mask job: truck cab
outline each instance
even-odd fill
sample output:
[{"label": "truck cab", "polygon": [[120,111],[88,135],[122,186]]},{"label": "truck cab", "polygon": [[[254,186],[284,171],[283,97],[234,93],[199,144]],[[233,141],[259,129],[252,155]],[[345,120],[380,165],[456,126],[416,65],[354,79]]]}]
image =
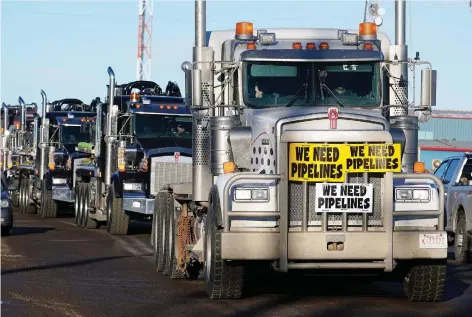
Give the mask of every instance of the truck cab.
[{"label": "truck cab", "polygon": [[445,191],[445,214],[446,222],[445,229],[448,233],[450,241],[454,241],[455,259],[460,264],[465,264],[471,262],[470,254],[472,251],[472,156],[469,152],[461,155],[453,156],[444,159],[433,174],[440,179],[444,185]]}]

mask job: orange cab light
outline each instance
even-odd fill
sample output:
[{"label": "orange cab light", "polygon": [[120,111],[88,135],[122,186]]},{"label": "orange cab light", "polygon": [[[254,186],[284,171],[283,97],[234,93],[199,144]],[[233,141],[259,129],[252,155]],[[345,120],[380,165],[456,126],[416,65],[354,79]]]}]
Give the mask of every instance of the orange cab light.
[{"label": "orange cab light", "polygon": [[247,43],[247,49],[250,50],[254,50],[256,49],[256,45],[255,42],[251,42]]},{"label": "orange cab light", "polygon": [[373,50],[373,46],[372,43],[364,43],[363,45],[363,49],[366,50]]},{"label": "orange cab light", "polygon": [[253,23],[249,22],[240,22],[236,23],[236,35],[239,36],[239,35],[248,36],[248,35],[253,36]]},{"label": "orange cab light", "polygon": [[330,49],[329,48],[329,44],[326,42],[321,42],[319,45],[319,49],[324,50]]},{"label": "orange cab light", "polygon": [[416,162],[414,163],[414,167],[413,169],[415,173],[424,173],[425,171],[425,166],[424,162]]},{"label": "orange cab light", "polygon": [[160,105],[159,107],[160,109],[164,109],[164,105]]},{"label": "orange cab light", "polygon": [[[62,121],[65,122],[67,121],[67,118],[62,118]],[[82,120],[81,120],[82,122],[84,121]]]},{"label": "orange cab light", "polygon": [[176,110],[178,109],[178,106],[174,105],[176,106],[173,106],[173,109]]},{"label": "orange cab light", "polygon": [[315,43],[307,43],[306,45],[306,49],[316,49]]},{"label": "orange cab light", "polygon": [[371,22],[364,22],[359,24],[359,34],[360,36],[371,35],[377,35],[377,26],[375,23]]},{"label": "orange cab light", "polygon": [[141,105],[140,104],[136,104],[135,106],[138,110],[139,109]]},{"label": "orange cab light", "polygon": [[236,170],[236,166],[234,162],[224,162],[223,165],[223,169],[224,173],[232,173]]},{"label": "orange cab light", "polygon": [[168,104],[166,108],[168,109],[171,109],[171,106],[169,105]]},{"label": "orange cab light", "polygon": [[302,45],[301,42],[293,42],[292,47],[292,49],[302,49]]}]

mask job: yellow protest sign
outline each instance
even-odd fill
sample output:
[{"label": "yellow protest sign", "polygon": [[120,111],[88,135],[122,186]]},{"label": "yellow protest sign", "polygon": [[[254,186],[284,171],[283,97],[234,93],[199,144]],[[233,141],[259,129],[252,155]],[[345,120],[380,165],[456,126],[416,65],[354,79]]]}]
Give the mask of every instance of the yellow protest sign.
[{"label": "yellow protest sign", "polygon": [[401,172],[401,146],[398,144],[323,144],[291,143],[289,146],[289,180],[294,181],[323,182],[344,182],[347,173],[370,172]]},{"label": "yellow protest sign", "polygon": [[346,166],[348,172],[401,172],[401,148],[400,144],[365,144],[363,145],[349,145],[349,154],[346,160]]},{"label": "yellow protest sign", "polygon": [[346,146],[339,144],[334,145],[320,144],[291,143],[289,150],[289,170],[290,168],[289,180],[300,181],[321,182],[325,181],[336,182],[343,182],[345,178],[344,170],[346,169]]}]

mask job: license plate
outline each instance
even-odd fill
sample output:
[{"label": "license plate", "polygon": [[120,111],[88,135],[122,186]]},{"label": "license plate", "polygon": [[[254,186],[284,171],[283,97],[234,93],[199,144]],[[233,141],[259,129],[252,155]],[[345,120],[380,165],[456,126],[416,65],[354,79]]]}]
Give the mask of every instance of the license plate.
[{"label": "license plate", "polygon": [[320,213],[332,212],[343,213],[373,213],[373,184],[369,184],[351,183],[347,184],[331,183],[317,183],[315,188],[316,192],[315,212]]},{"label": "license plate", "polygon": [[425,249],[435,249],[437,248],[446,249],[448,248],[447,241],[447,235],[445,234],[420,234],[419,236],[419,240],[420,248]]}]

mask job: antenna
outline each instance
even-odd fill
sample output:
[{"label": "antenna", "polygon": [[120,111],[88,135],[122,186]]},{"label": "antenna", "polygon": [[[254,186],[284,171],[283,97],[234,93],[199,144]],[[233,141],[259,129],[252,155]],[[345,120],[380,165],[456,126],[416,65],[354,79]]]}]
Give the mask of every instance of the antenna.
[{"label": "antenna", "polygon": [[152,48],[152,30],[153,8],[153,0],[138,0],[139,6],[138,38],[137,55],[137,80],[150,80],[151,74]]}]

